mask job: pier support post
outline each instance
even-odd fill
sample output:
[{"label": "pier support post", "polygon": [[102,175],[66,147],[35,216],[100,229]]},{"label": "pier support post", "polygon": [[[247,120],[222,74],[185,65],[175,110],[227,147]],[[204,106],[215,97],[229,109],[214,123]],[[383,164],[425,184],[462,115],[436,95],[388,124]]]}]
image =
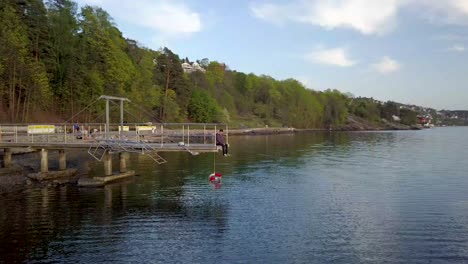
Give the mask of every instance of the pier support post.
[{"label": "pier support post", "polygon": [[112,154],[111,154],[107,151],[106,151],[103,158],[104,168],[105,177],[106,176],[111,176],[112,174]]},{"label": "pier support post", "polygon": [[120,166],[120,173],[124,173],[127,172],[127,163],[128,153],[126,152],[121,152],[120,154],[119,152]]},{"label": "pier support post", "polygon": [[3,160],[4,168],[8,168],[11,167],[12,163],[12,152],[10,148],[5,148],[4,151],[4,155]]},{"label": "pier support post", "polygon": [[66,168],[66,155],[65,150],[59,150],[59,170],[62,171],[66,170],[67,166]]},{"label": "pier support post", "polygon": [[40,153],[41,157],[41,173],[47,173],[48,171],[48,150],[46,149],[42,149]]}]

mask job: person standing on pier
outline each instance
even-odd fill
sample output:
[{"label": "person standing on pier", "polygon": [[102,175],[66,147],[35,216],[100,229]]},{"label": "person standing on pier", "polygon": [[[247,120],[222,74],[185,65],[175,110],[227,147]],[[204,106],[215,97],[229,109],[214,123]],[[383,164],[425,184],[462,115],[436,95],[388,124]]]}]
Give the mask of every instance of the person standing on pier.
[{"label": "person standing on pier", "polygon": [[216,133],[216,145],[218,146],[222,146],[223,154],[224,156],[228,156],[228,144],[225,143],[223,135],[223,129],[220,129],[218,133]]}]

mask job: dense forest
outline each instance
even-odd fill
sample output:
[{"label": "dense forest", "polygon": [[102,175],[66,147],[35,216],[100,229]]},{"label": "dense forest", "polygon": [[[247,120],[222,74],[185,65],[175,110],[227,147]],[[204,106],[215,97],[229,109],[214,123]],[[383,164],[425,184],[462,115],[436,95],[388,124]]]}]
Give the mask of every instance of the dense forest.
[{"label": "dense forest", "polygon": [[398,115],[404,124],[416,124],[416,112],[392,102],[382,103],[369,98],[354,98],[337,90],[315,91],[306,88],[295,79],[277,80],[269,76],[243,73],[231,69],[224,63],[202,59],[196,60],[204,70],[185,73],[181,66],[183,62],[192,63],[187,57],[182,59],[166,47],[157,51],[139,45],[137,41],[124,38],[108,13],[99,7],[85,6],[79,9],[76,3],[68,0],[2,0],[0,4],[0,121],[6,122],[63,121],[78,114],[82,122],[91,122],[100,116],[104,107],[99,104],[92,105],[86,112],[79,112],[102,94],[127,97],[137,106],[129,109],[128,121],[177,122],[225,122],[237,127],[282,126],[301,128],[328,128],[343,125],[352,115],[377,124]]}]

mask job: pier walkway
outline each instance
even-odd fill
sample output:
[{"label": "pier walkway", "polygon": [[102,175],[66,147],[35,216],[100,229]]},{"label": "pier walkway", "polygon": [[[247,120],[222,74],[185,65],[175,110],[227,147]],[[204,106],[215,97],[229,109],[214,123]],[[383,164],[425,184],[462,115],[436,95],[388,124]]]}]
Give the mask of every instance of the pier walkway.
[{"label": "pier walkway", "polygon": [[[13,165],[12,158],[13,149],[18,148],[41,152],[41,168],[39,173],[31,176],[40,180],[59,177],[75,173],[66,168],[66,150],[86,151],[95,159],[104,163],[105,177],[98,180],[105,182],[126,176],[135,174],[127,171],[128,153],[136,153],[149,156],[157,164],[168,162],[158,153],[165,152],[187,152],[193,155],[218,151],[216,144],[216,132],[220,129],[226,130],[226,140],[228,143],[228,129],[226,124],[196,123],[160,123],[154,124],[149,122],[143,123],[125,123],[123,117],[123,102],[129,102],[129,99],[109,96],[102,96],[98,99],[106,99],[106,123],[25,124],[6,124],[0,123],[0,149],[4,149],[2,162],[0,168],[9,168]],[[120,124],[111,124],[109,120],[110,112],[108,104],[113,101],[120,101]],[[49,172],[48,151],[59,151],[59,172]],[[119,173],[115,175],[112,168],[112,154],[119,154],[120,164]]]},{"label": "pier walkway", "polygon": [[[106,124],[93,123],[95,124],[79,124],[80,130],[76,131],[71,124],[0,124],[0,149],[4,149],[2,167],[9,168],[13,165],[12,155],[14,148],[29,149],[33,151],[40,151],[41,167],[40,172],[30,176],[33,178],[43,180],[69,176],[77,170],[67,168],[66,161],[66,151],[86,151],[97,160],[103,162],[105,175],[96,180],[85,183],[91,186],[97,186],[115,180],[134,175],[136,173],[127,171],[128,153],[135,153],[147,156],[154,160],[155,164],[161,164],[168,162],[158,153],[167,152],[187,152],[193,155],[218,151],[215,136],[219,129],[227,130],[227,126],[222,124],[177,123],[163,124],[126,124],[122,126],[118,124],[110,124],[106,130]],[[59,151],[59,171],[53,172],[49,170],[48,151]],[[120,166],[117,173],[112,170],[112,154],[119,154]]]}]

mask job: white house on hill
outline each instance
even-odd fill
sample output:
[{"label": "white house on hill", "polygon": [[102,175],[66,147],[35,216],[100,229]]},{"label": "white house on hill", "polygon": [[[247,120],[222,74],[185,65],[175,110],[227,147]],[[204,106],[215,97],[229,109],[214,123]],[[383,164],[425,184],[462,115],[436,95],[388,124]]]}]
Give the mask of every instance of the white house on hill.
[{"label": "white house on hill", "polygon": [[204,73],[207,71],[199,65],[199,64],[195,62],[191,64],[186,62],[182,63],[183,72],[187,73],[191,73],[196,71],[200,71]]}]

